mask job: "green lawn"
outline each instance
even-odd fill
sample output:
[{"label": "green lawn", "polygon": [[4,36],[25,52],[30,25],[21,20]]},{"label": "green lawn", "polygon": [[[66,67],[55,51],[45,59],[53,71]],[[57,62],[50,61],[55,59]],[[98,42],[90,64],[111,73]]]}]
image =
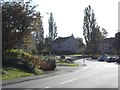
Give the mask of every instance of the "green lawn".
[{"label": "green lawn", "polygon": [[69,63],[60,63],[62,62],[58,63],[58,66],[74,66],[72,67],[76,66],[79,66],[79,64]]},{"label": "green lawn", "polygon": [[71,55],[64,55],[70,57],[78,56],[82,56],[82,54],[73,54]]},{"label": "green lawn", "polygon": [[[0,77],[0,80],[15,79],[13,78],[23,77],[35,75],[34,73],[29,73],[19,69],[15,68],[2,68],[4,69],[0,70],[1,73],[2,71],[2,77]],[[44,72],[41,71],[40,73],[42,74]]]},{"label": "green lawn", "polygon": [[[25,77],[35,75],[34,73],[30,73],[17,68],[2,68],[1,70],[0,68],[0,73],[2,73],[1,77],[0,75],[0,80],[4,80],[13,79],[21,77]],[[74,66],[79,66],[79,64],[69,63],[58,63],[58,66],[71,66],[76,67]],[[43,74],[45,73],[41,70],[40,69],[38,74],[41,75],[39,74]],[[38,70],[37,69],[37,71],[38,71]]]}]

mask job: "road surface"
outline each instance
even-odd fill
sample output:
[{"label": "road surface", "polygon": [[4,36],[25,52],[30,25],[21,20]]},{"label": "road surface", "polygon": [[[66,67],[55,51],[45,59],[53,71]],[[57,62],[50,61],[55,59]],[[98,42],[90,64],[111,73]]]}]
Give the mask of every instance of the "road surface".
[{"label": "road surface", "polygon": [[[87,62],[86,60],[86,66],[81,67],[76,70],[73,72],[71,72],[64,74],[53,76],[48,77],[35,80],[28,81],[19,83],[12,84],[3,86],[3,88],[118,88],[118,65],[115,63],[99,62],[94,60],[92,61],[88,60]],[[78,60],[74,63],[83,63],[83,61],[82,60]]]}]

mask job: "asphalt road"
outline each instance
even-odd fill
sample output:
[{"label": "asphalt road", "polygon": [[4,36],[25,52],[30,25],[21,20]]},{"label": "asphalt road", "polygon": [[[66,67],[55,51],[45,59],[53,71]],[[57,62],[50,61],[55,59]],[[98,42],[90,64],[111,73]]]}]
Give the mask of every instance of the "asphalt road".
[{"label": "asphalt road", "polygon": [[[54,76],[47,77],[35,80],[28,81],[19,83],[12,84],[3,86],[3,88],[118,88],[118,65],[115,63],[100,62],[96,61],[88,61],[90,60],[86,61],[86,66],[81,67],[77,68],[78,69],[73,72],[71,72],[67,73]],[[82,60],[78,60],[74,63],[83,63],[83,61]]]}]

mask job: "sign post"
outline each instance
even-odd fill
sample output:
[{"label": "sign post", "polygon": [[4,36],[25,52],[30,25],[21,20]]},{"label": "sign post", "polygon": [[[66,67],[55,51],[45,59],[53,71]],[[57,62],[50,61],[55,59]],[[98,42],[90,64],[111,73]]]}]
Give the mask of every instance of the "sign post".
[{"label": "sign post", "polygon": [[85,59],[84,57],[83,61],[83,65],[86,66]]}]

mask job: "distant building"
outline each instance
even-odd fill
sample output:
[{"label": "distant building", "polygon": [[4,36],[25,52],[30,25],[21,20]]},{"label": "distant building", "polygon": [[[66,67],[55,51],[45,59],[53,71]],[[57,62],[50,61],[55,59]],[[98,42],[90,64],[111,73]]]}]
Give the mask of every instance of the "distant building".
[{"label": "distant building", "polygon": [[76,40],[72,34],[71,36],[67,37],[59,37],[52,43],[52,47],[50,48],[52,48],[52,52],[56,52],[67,53],[78,53],[79,51],[79,41],[77,39]]},{"label": "distant building", "polygon": [[103,54],[115,54],[115,50],[114,41],[116,39],[112,38],[106,38],[106,40],[105,38],[103,42],[100,46],[100,53]]}]

